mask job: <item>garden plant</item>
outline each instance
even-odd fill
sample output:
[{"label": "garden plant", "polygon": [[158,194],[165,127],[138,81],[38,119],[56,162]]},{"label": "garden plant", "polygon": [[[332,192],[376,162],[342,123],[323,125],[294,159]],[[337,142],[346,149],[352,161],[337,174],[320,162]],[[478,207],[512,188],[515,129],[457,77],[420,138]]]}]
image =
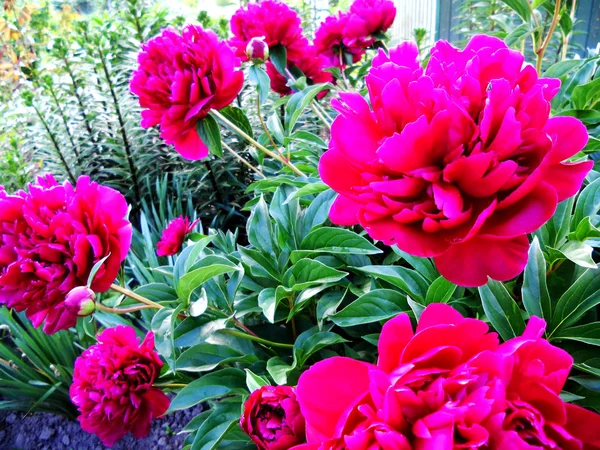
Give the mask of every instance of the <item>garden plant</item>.
[{"label": "garden plant", "polygon": [[[0,271],[0,410],[49,411],[71,417],[110,448],[129,433],[143,439],[156,418],[201,405],[203,409],[184,427],[185,449],[341,450],[462,449],[600,449],[600,278],[598,269],[600,226],[600,56],[572,47],[576,0],[512,0],[464,3],[461,12],[464,42],[454,45],[441,39],[427,49],[424,31],[415,30],[415,41],[391,42],[390,29],[401,12],[391,0],[356,0],[315,23],[313,13],[278,0],[265,0],[240,6],[228,23],[207,17],[168,19],[167,14],[144,0],[117,1],[119,14],[83,19],[63,7],[61,23],[51,22],[49,5],[38,9],[6,0],[0,25],[1,93],[12,99],[1,110]],[[43,21],[54,33],[39,35],[34,21]]]}]

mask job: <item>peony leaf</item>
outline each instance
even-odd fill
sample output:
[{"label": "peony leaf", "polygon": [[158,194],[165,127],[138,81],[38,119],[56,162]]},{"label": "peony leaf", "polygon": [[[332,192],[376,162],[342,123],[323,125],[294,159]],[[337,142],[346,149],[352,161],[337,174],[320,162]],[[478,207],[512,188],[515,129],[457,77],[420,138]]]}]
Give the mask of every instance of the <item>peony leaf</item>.
[{"label": "peony leaf", "polygon": [[86,286],[89,288],[91,286],[96,275],[104,263],[111,255],[110,251],[109,254],[104,257],[97,262],[96,262],[92,268],[88,277]]},{"label": "peony leaf", "polygon": [[258,65],[254,65],[249,68],[249,78],[250,82],[256,85],[258,92],[261,106],[267,100],[270,90],[270,81],[268,76],[266,72],[263,68]]},{"label": "peony leaf", "polygon": [[275,255],[276,253],[274,243],[273,225],[270,218],[267,205],[262,196],[261,196],[259,201],[253,209],[249,219],[247,229],[249,242],[256,248],[267,254]]},{"label": "peony leaf", "polygon": [[478,288],[481,297],[484,310],[487,317],[490,321],[494,328],[505,341],[522,334],[525,328],[525,323],[522,316],[521,311],[514,300],[501,282],[489,279],[487,284]]},{"label": "peony leaf", "polygon": [[194,266],[194,270],[187,273],[180,278],[177,290],[178,295],[181,300],[187,303],[193,291],[208,280],[218,275],[229,273],[239,270],[241,270],[241,266],[236,265],[222,256],[210,255],[204,258]]},{"label": "peony leaf", "polygon": [[[369,255],[383,252],[380,250],[363,237],[349,230],[341,228],[321,227],[310,232],[303,240],[300,245],[300,249],[308,253],[356,254]],[[303,257],[300,252],[295,252],[297,257],[291,259],[296,262]]]},{"label": "peony leaf", "polygon": [[428,305],[432,303],[447,303],[451,298],[458,286],[451,282],[440,276],[430,285],[427,291],[425,298],[425,305]]},{"label": "peony leaf", "polygon": [[226,395],[241,394],[247,393],[244,372],[236,368],[228,368],[204,375],[198,379],[193,381],[181,390],[171,402],[169,412],[186,409],[211,399],[221,397]]},{"label": "peony leaf", "polygon": [[424,302],[429,285],[426,279],[421,276],[418,272],[401,266],[387,266],[369,265],[361,267],[355,267],[355,269],[387,282],[397,287],[407,294],[416,299],[420,303]]},{"label": "peony leaf", "polygon": [[564,340],[571,340],[580,342],[591,345],[600,346],[600,322],[596,322],[587,324],[563,329],[553,335],[553,339]]},{"label": "peony leaf", "polygon": [[208,148],[210,152],[216,156],[221,157],[223,152],[222,151],[221,137],[219,125],[213,117],[209,115],[197,122],[196,127],[198,135],[202,141]]},{"label": "peony leaf", "polygon": [[282,76],[284,76],[287,80],[288,76],[286,72],[287,64],[287,52],[286,47],[280,44],[278,44],[269,48],[270,60]]},{"label": "peony leaf", "polygon": [[189,372],[205,372],[210,371],[222,364],[227,364],[235,362],[241,362],[252,363],[257,361],[257,356],[250,354],[246,354],[239,349],[235,349],[226,345],[206,343],[206,342],[195,345],[183,352],[176,361],[177,369]]},{"label": "peony leaf", "polygon": [[292,278],[291,282],[288,286],[292,288],[295,291],[299,291],[316,284],[329,283],[337,282],[347,276],[348,273],[334,269],[326,265],[319,261],[306,258],[304,258],[295,263],[291,268]]},{"label": "peony leaf", "polygon": [[553,319],[551,323],[549,335],[551,336],[559,330],[566,328],[576,323],[586,312],[600,303],[600,278],[596,269],[586,269],[561,297],[556,304]]},{"label": "peony leaf", "polygon": [[263,377],[259,376],[255,374],[249,369],[245,369],[246,375],[246,384],[248,389],[251,393],[259,389],[264,386],[269,386],[270,384],[268,380]]},{"label": "peony leaf", "polygon": [[598,178],[583,189],[578,196],[572,223],[578,225],[586,217],[595,217],[600,207],[600,178]]},{"label": "peony leaf", "polygon": [[251,137],[253,137],[253,129],[246,114],[239,108],[234,106],[229,106],[225,108],[220,110],[219,112],[226,117],[226,118]]},{"label": "peony leaf", "polygon": [[331,321],[341,327],[347,327],[382,321],[389,319],[403,312],[409,311],[410,309],[405,295],[397,291],[385,289],[376,289],[360,297],[351,303],[342,310],[330,317]]},{"label": "peony leaf", "polygon": [[524,279],[522,289],[522,298],[525,309],[532,316],[537,316],[543,318],[547,321],[551,320],[551,301],[546,281],[546,262],[540,247],[538,238],[534,237],[533,241],[529,249],[528,260],[524,273]]},{"label": "peony leaf", "polygon": [[532,12],[528,0],[500,0],[508,6],[522,18],[524,22],[529,23],[530,18]]},{"label": "peony leaf", "polygon": [[557,250],[564,255],[568,259],[580,266],[583,267],[595,269],[596,265],[592,257],[593,247],[582,242],[576,241],[568,241]]}]

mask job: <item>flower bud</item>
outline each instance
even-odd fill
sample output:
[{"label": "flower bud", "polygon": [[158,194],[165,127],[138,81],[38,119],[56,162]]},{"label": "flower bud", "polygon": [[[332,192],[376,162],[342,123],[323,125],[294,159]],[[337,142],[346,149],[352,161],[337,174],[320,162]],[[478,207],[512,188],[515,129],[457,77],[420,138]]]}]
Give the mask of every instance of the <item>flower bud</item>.
[{"label": "flower bud", "polygon": [[85,286],[79,286],[72,289],[65,297],[65,305],[67,309],[72,311],[77,314],[78,317],[84,317],[93,313],[95,309],[95,293],[89,288]]},{"label": "flower bud", "polygon": [[255,63],[261,63],[265,61],[269,58],[269,48],[265,41],[265,37],[253,37],[249,42],[246,48],[246,55]]}]

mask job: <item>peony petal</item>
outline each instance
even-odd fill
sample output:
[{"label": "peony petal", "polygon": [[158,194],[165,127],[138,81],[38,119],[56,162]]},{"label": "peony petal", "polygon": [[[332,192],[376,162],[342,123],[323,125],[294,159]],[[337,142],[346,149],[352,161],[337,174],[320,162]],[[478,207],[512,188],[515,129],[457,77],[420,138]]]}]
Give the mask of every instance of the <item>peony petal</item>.
[{"label": "peony petal", "polygon": [[335,437],[339,430],[344,425],[341,421],[358,399],[362,398],[369,389],[369,373],[370,364],[343,357],[333,357],[317,363],[300,376],[296,392],[302,413],[306,420],[306,431],[308,443],[318,442]]},{"label": "peony petal", "polygon": [[555,188],[559,202],[564,200],[576,194],[581,187],[583,181],[594,165],[594,161],[585,161],[576,163],[562,163],[553,165],[548,168],[544,176],[544,181]]},{"label": "peony petal", "polygon": [[450,306],[445,304],[435,303],[437,304],[432,304],[426,307],[420,316],[416,331],[418,333],[425,329],[439,325],[452,324],[457,324],[464,321],[464,317],[456,310]]},{"label": "peony petal", "polygon": [[553,117],[549,119],[543,129],[553,141],[553,145],[550,153],[551,163],[559,163],[573,156],[584,148],[589,138],[586,128],[581,121],[573,117],[566,116],[562,117]]},{"label": "peony petal", "polygon": [[400,363],[402,354],[408,342],[412,339],[414,335],[410,319],[407,314],[403,313],[388,321],[383,327],[378,344],[379,357],[377,365],[385,372],[389,373],[396,369]]},{"label": "peony petal", "polygon": [[573,404],[566,404],[567,422],[565,426],[567,431],[584,444],[583,450],[600,450],[600,415]]},{"label": "peony petal", "polygon": [[498,210],[493,215],[485,224],[480,231],[480,234],[485,234],[500,237],[513,237],[534,232],[550,219],[555,212],[558,200],[555,192],[547,183],[541,183],[520,201],[506,208]]},{"label": "peony petal", "polygon": [[199,160],[208,156],[209,150],[208,148],[198,135],[194,128],[182,136],[176,139],[173,143],[178,153],[183,157],[190,160]]},{"label": "peony petal", "polygon": [[335,148],[331,148],[322,155],[319,164],[319,173],[323,182],[339,193],[348,195],[353,191],[353,187],[366,185],[366,182],[358,171],[354,169],[350,162],[341,151]]},{"label": "peony petal", "polygon": [[440,274],[450,281],[460,286],[471,287],[481,286],[487,283],[488,277],[500,281],[506,281],[515,277],[523,271],[527,262],[529,243],[526,235],[519,236],[509,239],[502,239],[486,235],[475,237],[466,242],[453,245],[444,253],[435,257],[435,262]]},{"label": "peony petal", "polygon": [[329,212],[329,217],[332,223],[342,226],[350,226],[357,225],[359,222],[358,216],[361,206],[361,205],[346,197],[340,194],[334,201]]}]

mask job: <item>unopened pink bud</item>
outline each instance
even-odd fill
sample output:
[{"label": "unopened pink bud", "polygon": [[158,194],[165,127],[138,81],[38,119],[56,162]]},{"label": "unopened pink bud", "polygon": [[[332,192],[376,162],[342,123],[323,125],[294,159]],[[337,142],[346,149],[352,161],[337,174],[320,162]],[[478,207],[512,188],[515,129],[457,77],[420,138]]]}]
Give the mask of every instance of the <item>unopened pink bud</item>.
[{"label": "unopened pink bud", "polygon": [[269,58],[269,48],[265,41],[265,37],[253,37],[249,42],[246,48],[246,55],[255,63],[261,63],[265,61]]},{"label": "unopened pink bud", "polygon": [[93,313],[95,309],[95,293],[89,288],[85,286],[80,286],[72,289],[65,297],[65,307],[77,314],[78,317],[84,317]]}]

